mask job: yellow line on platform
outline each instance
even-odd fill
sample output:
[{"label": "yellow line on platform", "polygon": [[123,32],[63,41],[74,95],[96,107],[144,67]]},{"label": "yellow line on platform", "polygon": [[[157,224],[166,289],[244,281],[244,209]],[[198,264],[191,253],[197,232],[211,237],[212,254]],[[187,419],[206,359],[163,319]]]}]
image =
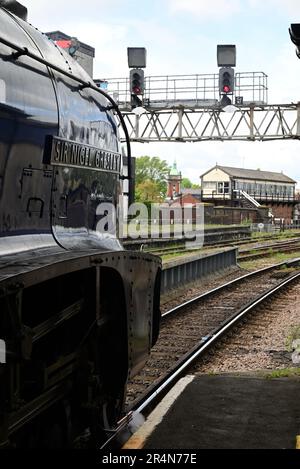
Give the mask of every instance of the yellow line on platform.
[{"label": "yellow line on platform", "polygon": [[144,423],[129,439],[123,446],[122,449],[142,449],[145,445],[147,440],[154,430],[161,422],[175,401],[179,396],[185,389],[194,379],[194,375],[188,375],[185,377],[180,379],[164,398],[157,406],[148,417]]},{"label": "yellow line on platform", "polygon": [[123,446],[122,449],[141,449],[144,447],[145,443],[145,439],[142,437],[133,435]]},{"label": "yellow line on platform", "polygon": [[300,435],[297,435],[296,438],[296,449],[300,449]]}]

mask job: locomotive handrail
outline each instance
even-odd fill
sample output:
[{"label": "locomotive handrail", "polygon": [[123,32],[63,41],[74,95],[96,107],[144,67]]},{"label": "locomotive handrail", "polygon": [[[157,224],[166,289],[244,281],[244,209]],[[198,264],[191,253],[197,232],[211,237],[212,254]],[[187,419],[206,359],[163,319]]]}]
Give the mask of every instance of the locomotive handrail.
[{"label": "locomotive handrail", "polygon": [[64,75],[81,84],[81,89],[86,88],[90,88],[104,96],[112,105],[111,109],[115,110],[120,120],[125,136],[126,140],[128,163],[128,176],[120,176],[120,179],[124,180],[126,179],[131,180],[132,178],[131,154],[130,139],[128,131],[123,117],[119,108],[117,104],[110,95],[90,82],[84,80],[73,74],[66,71],[60,67],[33,53],[29,51],[27,47],[21,47],[7,40],[0,36],[0,43],[1,43],[17,51],[16,53],[12,53],[9,57],[15,60],[22,56],[27,56],[32,59]]}]

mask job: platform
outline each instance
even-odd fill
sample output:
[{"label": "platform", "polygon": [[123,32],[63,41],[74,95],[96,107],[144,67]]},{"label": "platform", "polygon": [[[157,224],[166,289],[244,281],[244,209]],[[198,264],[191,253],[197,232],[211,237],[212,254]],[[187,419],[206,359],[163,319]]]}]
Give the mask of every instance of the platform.
[{"label": "platform", "polygon": [[203,375],[196,377],[188,376],[180,380],[177,384],[151,414],[141,428],[133,436],[124,448],[169,449],[295,449],[297,444],[297,435],[300,435],[300,408],[299,403],[300,379],[295,377],[270,379],[250,375]]}]

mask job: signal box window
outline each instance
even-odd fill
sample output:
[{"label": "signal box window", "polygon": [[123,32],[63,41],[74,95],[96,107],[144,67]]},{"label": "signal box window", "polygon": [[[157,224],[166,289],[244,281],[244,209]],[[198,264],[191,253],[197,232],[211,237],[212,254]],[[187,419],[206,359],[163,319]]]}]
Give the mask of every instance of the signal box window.
[{"label": "signal box window", "polygon": [[229,192],[229,182],[219,182],[218,185],[218,193],[221,194],[228,194]]}]

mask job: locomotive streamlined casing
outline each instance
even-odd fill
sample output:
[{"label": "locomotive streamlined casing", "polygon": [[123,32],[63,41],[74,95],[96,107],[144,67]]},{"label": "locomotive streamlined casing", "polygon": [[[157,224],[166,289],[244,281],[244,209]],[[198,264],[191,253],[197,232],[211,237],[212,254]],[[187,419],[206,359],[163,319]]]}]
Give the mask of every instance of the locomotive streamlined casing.
[{"label": "locomotive streamlined casing", "polygon": [[[152,255],[124,251],[116,234],[97,230],[98,207],[102,202],[117,205],[120,192],[120,149],[116,122],[108,101],[94,89],[81,86],[70,77],[25,55],[16,55],[16,49],[0,42],[0,338],[6,341],[7,364],[0,364],[0,446],[11,440],[21,441],[23,428],[30,424],[32,435],[37,419],[51,427],[53,409],[60,410],[58,417],[75,414],[77,426],[73,433],[80,432],[79,419],[86,425],[113,425],[121,409],[127,380],[143,366],[158,335],[159,307],[160,261]],[[0,8],[0,38],[23,48],[87,82],[91,80],[82,68],[43,34],[5,9]],[[72,411],[61,410],[62,402],[67,402]],[[99,148],[107,166],[99,164]],[[95,424],[95,415],[102,417]],[[40,441],[38,435],[32,445]]]},{"label": "locomotive streamlined casing", "polygon": [[[25,56],[21,56],[16,60],[7,60],[1,74],[1,120],[0,141],[4,144],[1,177],[1,209],[0,229],[2,233],[11,236],[17,235],[16,243],[24,242],[20,235],[49,234],[49,240],[44,235],[42,243],[52,243],[52,237],[64,247],[79,248],[84,247],[88,240],[88,248],[95,241],[95,248],[121,249],[119,243],[108,236],[103,237],[88,221],[94,220],[96,205],[103,201],[117,203],[119,181],[116,174],[89,170],[73,167],[56,167],[54,172],[52,166],[43,164],[45,140],[49,135],[114,152],[118,152],[118,139],[116,125],[108,104],[100,94],[91,89],[83,89],[71,79]],[[37,54],[65,70],[87,81],[91,80],[81,67],[48,39],[25,22],[8,14],[2,8],[0,22],[6,26],[2,30],[3,37]],[[4,58],[14,52],[4,45],[0,45],[0,53]],[[86,203],[86,199],[98,182],[99,193]],[[64,207],[68,200],[68,206]]]}]

